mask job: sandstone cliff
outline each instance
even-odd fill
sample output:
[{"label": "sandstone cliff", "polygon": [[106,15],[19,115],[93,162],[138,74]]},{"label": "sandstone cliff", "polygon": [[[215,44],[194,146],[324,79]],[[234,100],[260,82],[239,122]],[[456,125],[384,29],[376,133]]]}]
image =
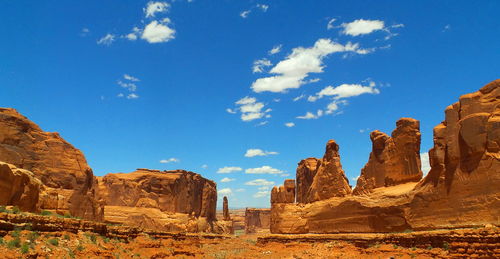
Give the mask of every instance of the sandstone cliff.
[{"label": "sandstone cliff", "polygon": [[82,152],[77,149],[60,137],[58,133],[43,132],[37,125],[20,114],[15,109],[0,108],[0,161],[9,163],[17,167],[31,171],[45,186],[45,193],[39,197],[39,204],[38,208],[57,211],[59,213],[69,213],[74,216],[99,221],[103,219],[103,209],[99,202],[99,196],[97,190],[97,181],[88,165]]},{"label": "sandstone cliff", "polygon": [[419,121],[409,118],[402,118],[396,122],[396,128],[392,133],[391,137],[377,130],[372,132],[370,136],[372,143],[372,150],[368,162],[362,170],[357,182],[357,185],[353,192],[356,195],[370,192],[375,188],[386,186],[390,186],[408,182],[418,182],[422,177],[420,154],[420,136]]},{"label": "sandstone cliff", "polygon": [[[445,121],[434,128],[434,146],[429,152],[431,170],[425,178],[415,183],[422,174],[417,167],[420,163],[417,156],[420,137],[416,121],[406,119],[400,120],[395,131],[391,137],[379,132],[372,133],[373,148],[369,162],[363,171],[362,177],[366,182],[371,181],[371,185],[358,182],[359,192],[365,195],[348,195],[319,200],[307,203],[307,199],[302,198],[310,192],[302,186],[314,181],[316,169],[320,160],[309,159],[301,161],[297,174],[297,201],[307,204],[281,203],[273,203],[271,213],[271,233],[326,233],[349,232],[398,232],[408,230],[423,230],[482,226],[489,224],[500,226],[500,80],[496,80],[481,88],[478,92],[463,95],[458,102],[445,109]],[[399,141],[404,148],[398,148]]]},{"label": "sandstone cliff", "polygon": [[245,213],[245,232],[248,233],[266,232],[269,231],[270,223],[270,215],[271,211],[272,210],[268,209],[246,208]]},{"label": "sandstone cliff", "polygon": [[216,184],[212,181],[206,179],[195,173],[182,170],[166,171],[139,169],[131,173],[117,173],[109,174],[99,179],[99,189],[105,204],[105,222],[118,223],[168,231],[209,232],[213,230],[212,222],[216,220],[215,216],[217,199]]},{"label": "sandstone cliff", "polygon": [[6,163],[0,162],[0,205],[7,205],[18,206],[23,211],[30,211],[35,212],[40,210],[40,204],[39,199],[44,187],[40,180],[37,179],[32,172],[18,168],[12,165]]},{"label": "sandstone cliff", "polygon": [[339,148],[338,144],[333,139],[327,142],[325,154],[322,159],[310,158],[301,161],[298,166],[296,179],[297,183],[297,202],[302,203],[309,203],[334,197],[342,197],[351,193],[351,188],[340,163]]}]

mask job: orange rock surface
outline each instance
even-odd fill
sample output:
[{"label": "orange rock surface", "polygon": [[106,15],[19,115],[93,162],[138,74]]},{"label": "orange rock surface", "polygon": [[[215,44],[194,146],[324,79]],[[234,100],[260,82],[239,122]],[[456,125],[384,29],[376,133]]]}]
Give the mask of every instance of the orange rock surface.
[{"label": "orange rock surface", "polygon": [[369,161],[361,171],[361,174],[357,181],[357,185],[353,192],[356,195],[370,192],[372,189],[387,186],[395,185],[408,182],[418,182],[422,177],[420,154],[420,132],[419,121],[409,118],[402,118],[396,122],[396,128],[392,133],[391,137],[377,130],[371,132],[370,137],[372,144],[372,151],[370,154]]},{"label": "orange rock surface", "polygon": [[[380,132],[372,133],[373,151],[362,175],[364,179],[373,179],[373,185],[360,187],[359,195],[345,195],[308,202],[307,184],[313,177],[313,187],[317,177],[312,169],[322,167],[310,159],[301,162],[297,171],[297,201],[307,204],[281,203],[272,203],[270,228],[272,233],[326,233],[349,232],[395,232],[409,230],[426,230],[491,225],[500,225],[500,144],[500,80],[496,80],[485,86],[477,92],[460,96],[460,101],[448,107],[445,112],[445,121],[434,128],[434,146],[429,153],[431,170],[426,177],[418,182],[414,182],[421,174],[420,170],[414,166],[420,164],[417,155],[420,136],[416,122],[408,119],[399,120],[398,126],[391,138]],[[397,148],[396,138],[403,138],[401,143],[406,148]],[[337,181],[325,180],[322,185],[336,185]],[[376,156],[381,154],[384,159],[379,160]],[[391,171],[398,167],[402,171]],[[399,161],[397,167],[393,161]],[[396,154],[383,154],[387,152]],[[389,157],[398,159],[385,159]]]},{"label": "orange rock surface", "polygon": [[13,109],[5,108],[0,108],[0,161],[6,162],[19,168],[31,171],[45,186],[45,192],[39,198],[39,208],[56,211],[60,213],[69,213],[74,216],[99,221],[103,219],[103,208],[99,201],[99,195],[97,189],[97,181],[82,152],[67,142],[57,133],[44,132],[40,127]]},{"label": "orange rock surface", "polygon": [[270,222],[270,209],[269,209],[246,208],[245,215],[245,232],[248,233],[254,233],[263,231],[267,231],[269,230]]},{"label": "orange rock surface", "polygon": [[231,219],[229,212],[228,204],[228,200],[226,196],[224,196],[223,199],[223,217],[224,221],[230,221]]},{"label": "orange rock surface", "polygon": [[39,211],[40,207],[39,197],[44,190],[43,184],[36,178],[32,172],[18,168],[12,165],[6,163],[0,162],[0,204],[7,205],[18,206],[23,211],[31,211],[35,212]]},{"label": "orange rock surface", "polygon": [[127,224],[152,229],[158,229],[168,231],[209,232],[214,231],[211,224],[215,219],[217,196],[215,183],[202,177],[198,174],[184,170],[166,171],[143,169],[139,169],[130,173],[111,173],[99,178],[99,188],[105,204],[105,222]]}]

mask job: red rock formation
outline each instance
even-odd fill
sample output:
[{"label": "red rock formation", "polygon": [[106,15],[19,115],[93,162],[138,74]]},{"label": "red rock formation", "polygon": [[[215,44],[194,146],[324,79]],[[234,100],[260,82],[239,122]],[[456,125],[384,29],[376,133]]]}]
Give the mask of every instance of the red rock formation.
[{"label": "red rock formation", "polygon": [[0,162],[0,204],[6,205],[18,206],[23,211],[27,211],[38,212],[40,206],[39,199],[40,195],[43,190],[43,184],[36,178],[32,172],[18,168],[12,165],[6,163]]},{"label": "red rock formation", "polygon": [[[477,92],[460,97],[460,101],[446,108],[444,122],[434,128],[434,146],[429,153],[431,169],[427,176],[418,183],[410,181],[395,185],[391,184],[406,179],[404,173],[392,174],[387,187],[385,179],[381,187],[371,189],[364,195],[353,195],[342,197],[334,197],[306,204],[278,203],[272,204],[271,233],[296,233],[379,232],[399,232],[407,229],[424,230],[491,225],[500,226],[500,137],[500,80],[496,80],[485,86]],[[400,153],[406,166],[400,167],[405,172],[414,172],[413,176],[421,173],[407,170],[417,164],[416,157],[412,162],[407,158],[413,158],[418,151],[416,144],[418,136],[415,124],[405,119],[404,125],[397,125],[402,129],[392,136],[395,146],[396,138],[405,136],[403,144],[408,149]],[[377,166],[386,167],[377,164],[377,155],[394,150],[403,150],[396,147],[388,149],[387,145],[390,138],[380,133],[376,132],[372,134],[373,150],[368,167]],[[308,179],[303,172],[310,172],[305,170],[298,170],[297,179]],[[363,178],[370,179],[368,173],[365,169]],[[378,176],[374,172],[373,179]],[[377,181],[373,180],[375,188]]]},{"label": "red rock formation", "polygon": [[409,118],[402,118],[396,122],[396,128],[392,133],[392,138],[376,129],[369,135],[372,142],[372,150],[368,162],[362,170],[357,182],[357,185],[353,192],[356,195],[370,192],[375,188],[395,185],[408,182],[418,182],[422,177],[420,154],[420,138],[419,121]]},{"label": "red rock formation", "polygon": [[217,196],[215,183],[202,177],[198,174],[182,170],[170,171],[164,171],[144,169],[139,169],[131,173],[123,173],[109,174],[99,179],[99,188],[105,203],[105,222],[128,224],[153,229],[196,232],[203,231],[212,231],[210,224],[215,220]]},{"label": "red rock formation", "polygon": [[63,213],[69,212],[71,215],[87,219],[99,221],[103,219],[103,209],[98,201],[99,197],[96,189],[97,181],[88,165],[82,152],[77,149],[60,137],[58,133],[50,133],[42,131],[37,125],[26,118],[13,109],[0,108],[0,160],[30,171],[46,186],[46,193],[40,197],[40,209],[54,210]]},{"label": "red rock formation", "polygon": [[272,188],[271,195],[271,203],[294,203],[295,201],[295,180],[291,179],[288,179],[284,181],[284,185],[282,186],[276,187],[276,186]]},{"label": "red rock formation", "polygon": [[325,154],[322,159],[309,158],[301,161],[297,169],[297,202],[306,203],[327,199],[333,197],[342,197],[351,193],[351,188],[340,163],[339,147],[333,139],[327,142]]},{"label": "red rock formation", "polygon": [[230,221],[231,219],[230,214],[229,216],[228,200],[226,196],[224,196],[223,199],[223,217],[224,221]]},{"label": "red rock formation", "polygon": [[265,209],[247,208],[245,212],[245,232],[248,233],[256,233],[256,232],[269,230],[270,224],[270,216],[271,210],[269,209]]}]

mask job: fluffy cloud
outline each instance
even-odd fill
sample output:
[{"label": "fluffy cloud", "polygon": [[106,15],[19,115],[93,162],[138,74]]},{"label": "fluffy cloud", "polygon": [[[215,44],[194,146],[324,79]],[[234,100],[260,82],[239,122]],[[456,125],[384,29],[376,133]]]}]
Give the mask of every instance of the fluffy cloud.
[{"label": "fluffy cloud", "polygon": [[130,93],[126,95],[122,93],[116,95],[120,98],[126,97],[128,99],[136,99],[140,97],[135,92],[137,89],[137,85],[132,82],[136,82],[140,81],[138,78],[131,76],[127,74],[123,74],[123,79],[126,81],[119,80],[118,79],[117,84],[123,88],[124,88]]},{"label": "fluffy cloud", "polygon": [[139,79],[130,75],[126,74],[123,75],[123,76],[125,80],[133,81],[136,82],[140,81]]},{"label": "fluffy cloud", "polygon": [[324,112],[322,110],[318,110],[316,114],[310,113],[312,112],[308,112],[304,115],[295,117],[298,119],[307,119],[305,120],[313,119],[317,119],[322,116],[323,116]]},{"label": "fluffy cloud", "polygon": [[169,163],[176,163],[180,162],[180,160],[176,158],[171,158],[167,159],[163,159],[158,162],[166,164]]},{"label": "fluffy cloud", "polygon": [[424,153],[420,153],[421,165],[421,169],[424,175],[427,175],[431,168],[428,153],[426,152]]},{"label": "fluffy cloud", "polygon": [[[241,119],[245,122],[263,118],[268,118],[272,116],[269,114],[273,109],[264,109],[265,105],[261,102],[257,102],[256,98],[247,96],[235,102],[236,105],[239,106],[238,109],[241,113]],[[231,109],[226,109],[227,112],[231,113],[235,113],[235,111]]]},{"label": "fluffy cloud", "polygon": [[262,59],[254,61],[252,70],[254,74],[255,73],[259,73],[264,72],[264,67],[267,67],[272,65],[272,64],[268,59],[264,58],[265,59]]},{"label": "fluffy cloud", "polygon": [[294,127],[295,125],[295,123],[291,122],[285,123],[285,126],[288,127]]},{"label": "fluffy cloud", "polygon": [[247,157],[264,156],[273,155],[277,155],[278,153],[279,152],[269,151],[264,151],[260,149],[248,149],[245,154],[244,156]]},{"label": "fluffy cloud", "polygon": [[279,174],[283,173],[283,171],[273,168],[269,166],[261,166],[263,167],[255,168],[249,168],[245,170],[245,173],[248,174]]},{"label": "fluffy cloud", "polygon": [[142,33],[141,38],[145,40],[150,43],[158,43],[167,42],[175,38],[175,30],[169,27],[168,28],[168,24],[169,20],[164,19],[161,23],[155,20],[148,24],[144,29]]},{"label": "fluffy cloud", "polygon": [[282,45],[280,44],[281,45],[274,46],[268,53],[269,55],[273,55],[278,53],[281,52]]},{"label": "fluffy cloud", "polygon": [[128,94],[126,98],[129,99],[135,99],[139,98],[139,95],[138,95],[134,93],[129,93],[131,94]]},{"label": "fluffy cloud", "polygon": [[374,86],[376,86],[374,82],[370,82],[368,86],[364,86],[360,84],[342,84],[336,87],[330,86],[326,87],[316,94],[318,99],[322,98],[326,96],[331,96],[335,99],[339,99],[353,97],[358,96],[364,94],[378,94],[381,92]]},{"label": "fluffy cloud", "polygon": [[232,190],[229,188],[224,188],[220,190],[219,189],[218,194],[228,196],[232,194]]},{"label": "fluffy cloud", "polygon": [[167,12],[170,6],[168,3],[164,2],[156,2],[150,1],[144,9],[143,9],[146,16],[146,18],[151,17],[155,17],[156,12],[157,13],[160,13]]},{"label": "fluffy cloud", "polygon": [[230,178],[226,177],[222,179],[220,179],[222,180],[219,182],[224,183],[230,182],[236,180],[234,178]]},{"label": "fluffy cloud", "polygon": [[295,89],[306,83],[304,80],[310,73],[322,73],[324,68],[323,63],[323,59],[332,53],[341,52],[352,52],[360,54],[367,54],[369,51],[365,49],[360,49],[358,44],[347,43],[346,45],[339,44],[328,39],[319,39],[314,45],[313,47],[307,48],[299,47],[293,49],[291,54],[271,69],[269,73],[277,75],[257,79],[251,86],[252,90],[257,93],[269,91],[270,92],[278,92],[283,93],[290,89]]},{"label": "fluffy cloud", "polygon": [[97,44],[102,45],[106,45],[108,46],[112,44],[115,40],[115,35],[107,33],[104,37],[100,38],[97,42]]},{"label": "fluffy cloud", "polygon": [[363,35],[365,34],[369,34],[375,31],[384,29],[384,21],[378,20],[369,20],[359,19],[349,23],[344,23],[341,25],[343,29],[342,33],[346,35],[355,36]]},{"label": "fluffy cloud", "polygon": [[265,186],[274,185],[274,183],[273,181],[269,181],[265,179],[254,179],[256,180],[249,181],[245,183],[245,185],[254,186]]},{"label": "fluffy cloud", "polygon": [[223,167],[218,169],[217,173],[223,174],[230,173],[244,170],[240,167]]},{"label": "fluffy cloud", "polygon": [[259,191],[252,196],[255,198],[259,198],[268,197],[270,193],[270,191],[268,190],[264,191]]},{"label": "fluffy cloud", "polygon": [[251,12],[251,10],[244,10],[246,11],[242,11],[240,14],[240,17],[245,18],[249,17],[248,16]]}]

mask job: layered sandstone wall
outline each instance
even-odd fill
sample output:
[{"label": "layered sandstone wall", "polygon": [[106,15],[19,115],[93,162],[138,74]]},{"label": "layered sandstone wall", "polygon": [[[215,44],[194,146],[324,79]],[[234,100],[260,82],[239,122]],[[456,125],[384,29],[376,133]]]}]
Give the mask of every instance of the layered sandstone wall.
[{"label": "layered sandstone wall", "polygon": [[[297,171],[297,203],[272,203],[271,233],[326,233],[349,232],[396,232],[408,230],[425,230],[445,228],[475,227],[491,224],[500,226],[500,80],[496,80],[485,86],[477,92],[460,97],[460,101],[448,107],[445,112],[445,121],[434,128],[434,146],[429,153],[431,170],[425,178],[416,183],[421,176],[418,154],[420,139],[417,121],[405,118],[399,121],[391,137],[377,131],[372,133],[373,149],[368,163],[364,169],[354,195],[339,196],[309,202],[308,196],[318,173],[321,161],[312,159],[302,160]],[[326,179],[321,185],[335,185],[334,181]]]},{"label": "layered sandstone wall", "polygon": [[131,173],[117,173],[109,174],[99,179],[99,189],[105,204],[105,222],[127,224],[148,228],[176,231],[196,232],[200,231],[211,232],[213,223],[216,219],[216,209],[217,195],[215,182],[206,179],[195,173],[183,170],[167,171],[139,169]]},{"label": "layered sandstone wall", "polygon": [[258,230],[265,230],[263,231],[269,230],[270,224],[270,215],[271,211],[272,210],[268,209],[247,208],[245,212],[245,232],[248,233],[255,233],[260,231]]},{"label": "layered sandstone wall", "polygon": [[371,132],[370,137],[372,144],[372,151],[370,154],[369,161],[361,171],[361,174],[357,181],[356,187],[353,192],[356,195],[368,193],[375,188],[400,184],[408,182],[418,182],[422,177],[420,154],[420,147],[421,137],[419,121],[411,118],[402,118],[396,122],[396,129],[392,132],[391,137],[377,130]]},{"label": "layered sandstone wall", "polygon": [[103,220],[103,208],[99,201],[99,195],[97,189],[97,182],[81,151],[77,149],[67,142],[57,133],[44,132],[40,127],[13,109],[7,108],[0,108],[0,160],[13,165],[19,168],[31,171],[37,179],[41,181],[45,187],[45,192],[39,198],[39,204],[37,208],[56,211],[60,213],[66,213],[86,219],[99,221]]}]

